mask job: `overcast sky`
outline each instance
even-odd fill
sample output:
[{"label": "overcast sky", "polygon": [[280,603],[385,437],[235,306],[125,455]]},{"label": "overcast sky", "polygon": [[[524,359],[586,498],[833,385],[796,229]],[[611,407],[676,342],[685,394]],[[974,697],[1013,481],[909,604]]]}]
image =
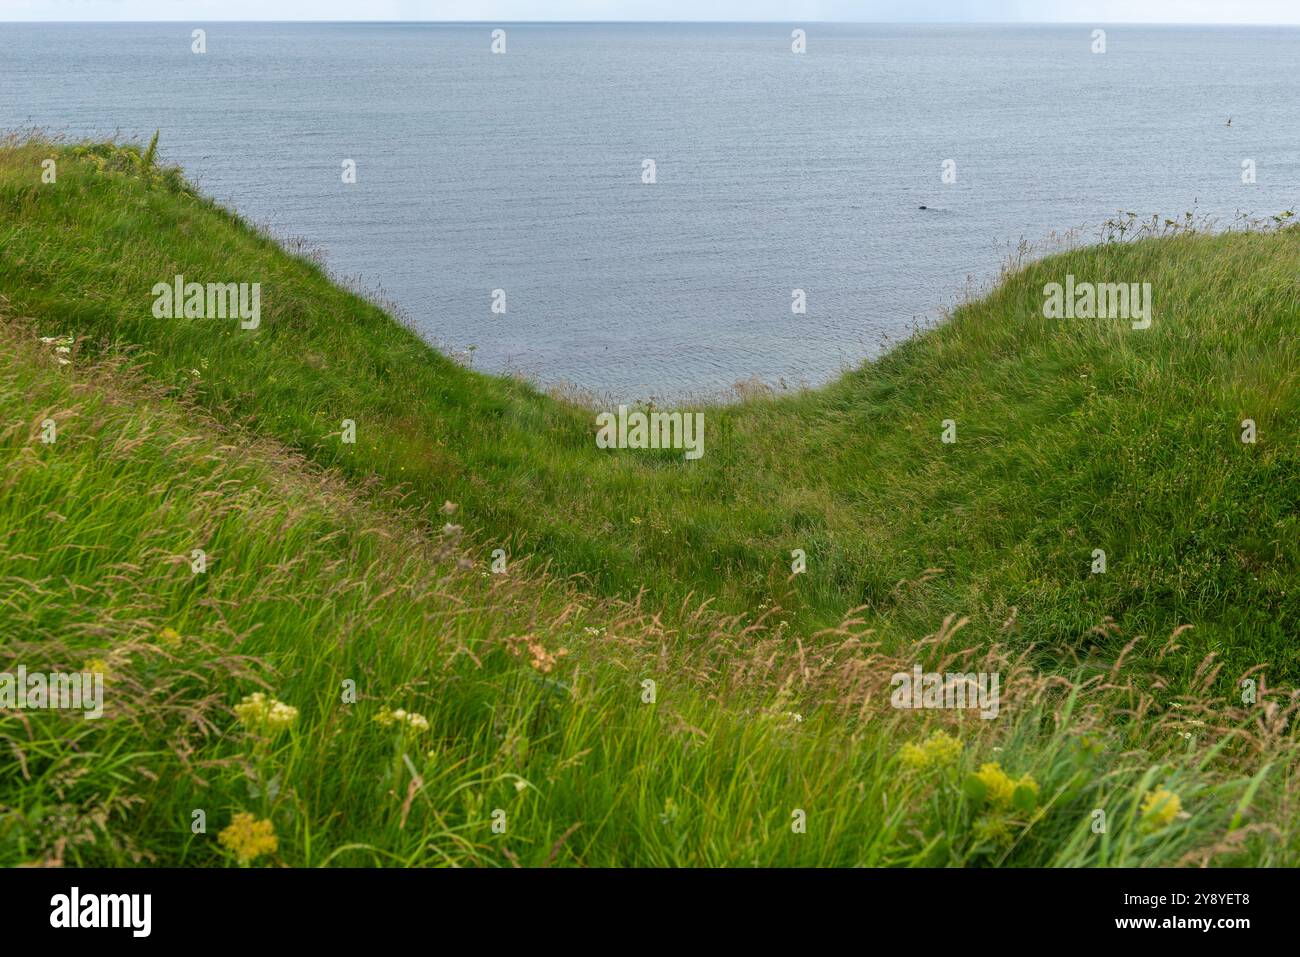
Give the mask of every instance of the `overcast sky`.
[{"label": "overcast sky", "polygon": [[811,22],[838,20],[873,22],[952,21],[1120,23],[1300,23],[1300,0],[0,0],[0,20],[406,20],[461,20],[505,22],[531,20],[763,20]]}]

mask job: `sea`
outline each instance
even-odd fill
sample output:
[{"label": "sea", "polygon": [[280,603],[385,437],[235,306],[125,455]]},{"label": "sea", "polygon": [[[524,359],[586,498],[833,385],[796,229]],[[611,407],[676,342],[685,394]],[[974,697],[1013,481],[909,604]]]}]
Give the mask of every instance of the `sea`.
[{"label": "sea", "polygon": [[934,322],[994,281],[1007,261],[1095,238],[1116,215],[1195,217],[1228,226],[1240,215],[1268,217],[1300,204],[1300,29],[1095,25],[893,25],[806,23],[194,23],[0,24],[0,130],[146,140],[158,130],[163,161],[179,164],[203,191],[279,237],[305,245],[337,276],[382,299],[425,339],[477,369],[621,401],[733,395],[737,383],[789,389],[820,386]]}]

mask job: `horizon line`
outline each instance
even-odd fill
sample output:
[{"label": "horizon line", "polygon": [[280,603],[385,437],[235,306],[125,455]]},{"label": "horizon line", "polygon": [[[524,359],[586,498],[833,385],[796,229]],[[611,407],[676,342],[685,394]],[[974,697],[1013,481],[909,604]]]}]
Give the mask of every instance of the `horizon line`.
[{"label": "horizon line", "polygon": [[0,19],[0,24],[52,24],[75,25],[104,24],[164,24],[179,23],[306,24],[459,25],[708,25],[776,25],[915,26],[1067,26],[1090,27],[1114,26],[1171,27],[1300,27],[1300,21],[1165,21],[1113,20],[929,20],[817,20],[803,19],[781,20],[702,19],[610,20],[501,20],[451,19],[446,20],[309,18],[279,19],[257,19],[210,17],[139,20],[120,18],[104,18],[84,20],[60,19]]}]

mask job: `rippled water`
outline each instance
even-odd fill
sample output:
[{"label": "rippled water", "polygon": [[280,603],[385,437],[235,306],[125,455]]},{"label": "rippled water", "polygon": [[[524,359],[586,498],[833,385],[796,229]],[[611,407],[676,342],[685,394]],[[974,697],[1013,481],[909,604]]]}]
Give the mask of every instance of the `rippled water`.
[{"label": "rippled water", "polygon": [[[1300,31],[1284,28],[1108,27],[1106,54],[1091,53],[1091,27],[807,25],[807,54],[791,53],[790,25],[506,25],[506,54],[490,52],[490,24],[0,24],[0,124],[85,135],[161,133],[164,159],[182,164],[207,192],[283,235],[303,236],[322,247],[334,272],[383,289],[421,332],[450,351],[471,347],[476,368],[523,371],[544,383],[567,381],[621,398],[714,391],[746,378],[816,384],[873,354],[995,272],[1011,243],[1102,220],[1121,209],[1148,213],[1268,214],[1296,206],[1300,188]],[[207,30],[207,54],[192,54],[190,30]],[[357,161],[357,184],[341,183],[343,159]],[[807,314],[791,313],[794,288],[806,290]],[[1255,160],[1257,184],[1241,183],[1242,160]],[[505,289],[506,314],[491,312],[493,289]],[[956,183],[940,182],[945,159],[956,161]],[[646,158],[655,160],[657,183],[641,182]]]}]

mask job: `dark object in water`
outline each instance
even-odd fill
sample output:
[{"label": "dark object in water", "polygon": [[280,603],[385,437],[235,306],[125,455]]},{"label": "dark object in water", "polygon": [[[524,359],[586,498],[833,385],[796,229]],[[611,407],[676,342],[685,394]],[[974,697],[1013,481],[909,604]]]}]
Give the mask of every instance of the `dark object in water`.
[{"label": "dark object in water", "polygon": [[926,205],[922,205],[918,207],[921,210],[926,210],[928,207]]}]

